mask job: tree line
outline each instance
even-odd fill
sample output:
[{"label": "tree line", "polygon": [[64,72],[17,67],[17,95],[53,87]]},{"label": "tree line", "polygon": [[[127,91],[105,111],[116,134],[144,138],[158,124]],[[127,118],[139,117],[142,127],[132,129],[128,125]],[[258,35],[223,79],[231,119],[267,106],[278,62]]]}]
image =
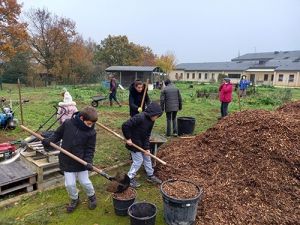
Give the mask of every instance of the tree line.
[{"label": "tree line", "polygon": [[0,0],[0,82],[15,83],[18,78],[24,83],[34,86],[43,84],[48,85],[54,81],[59,84],[66,84],[96,82],[102,78],[103,80],[104,71],[108,66],[119,65],[159,66],[164,71],[168,73],[173,69],[176,59],[174,53],[167,53],[163,55],[158,55],[154,53],[150,47],[137,44],[130,41],[127,36],[123,35],[114,36],[109,35],[99,43],[90,39],[86,40],[76,31],[76,26],[75,22],[68,18],[60,17],[46,9],[32,9],[25,13],[25,21],[20,20],[22,5],[18,4],[16,0]]}]

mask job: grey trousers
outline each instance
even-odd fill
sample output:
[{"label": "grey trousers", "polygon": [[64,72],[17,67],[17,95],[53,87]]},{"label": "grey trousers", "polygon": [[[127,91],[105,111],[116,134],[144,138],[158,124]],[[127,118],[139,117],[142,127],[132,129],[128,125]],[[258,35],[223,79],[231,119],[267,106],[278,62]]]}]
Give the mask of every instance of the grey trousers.
[{"label": "grey trousers", "polygon": [[154,172],[152,165],[151,157],[144,154],[140,152],[131,152],[132,162],[132,164],[130,169],[128,173],[129,178],[131,179],[135,177],[137,172],[140,168],[143,163],[144,165],[144,167],[148,176],[152,176]]},{"label": "grey trousers", "polygon": [[78,199],[78,191],[76,185],[76,179],[77,177],[81,185],[84,189],[88,197],[90,197],[94,195],[95,193],[94,188],[89,178],[88,171],[86,170],[87,171],[75,172],[64,172],[65,180],[65,186],[70,197],[70,198],[75,200]]}]

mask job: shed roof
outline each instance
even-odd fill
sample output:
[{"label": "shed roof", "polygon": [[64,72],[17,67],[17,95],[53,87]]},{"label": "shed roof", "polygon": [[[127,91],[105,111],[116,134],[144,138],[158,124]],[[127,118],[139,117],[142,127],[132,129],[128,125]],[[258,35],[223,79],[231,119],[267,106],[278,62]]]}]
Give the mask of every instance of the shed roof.
[{"label": "shed roof", "polygon": [[150,66],[111,66],[107,68],[106,67],[105,71],[110,72],[116,72],[125,71],[142,72],[152,72],[160,69],[158,68],[160,67]]}]

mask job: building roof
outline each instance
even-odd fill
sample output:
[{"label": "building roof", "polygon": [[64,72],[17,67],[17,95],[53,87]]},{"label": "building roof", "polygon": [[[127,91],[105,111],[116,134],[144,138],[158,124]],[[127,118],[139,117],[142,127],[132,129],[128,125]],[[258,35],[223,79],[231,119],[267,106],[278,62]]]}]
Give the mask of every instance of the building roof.
[{"label": "building roof", "polygon": [[105,71],[110,72],[119,72],[124,71],[141,72],[149,72],[158,71],[159,69],[159,67],[151,66],[111,66],[107,68],[106,67]]},{"label": "building roof", "polygon": [[300,51],[282,51],[280,52],[251,53],[243,55],[239,57],[235,58],[228,62],[218,62],[196,63],[181,63],[176,66],[176,70],[195,71],[246,71],[244,70],[253,71],[300,71]]},{"label": "building roof", "polygon": [[176,70],[196,71],[243,71],[247,69],[251,66],[255,64],[254,62],[208,62],[206,63],[183,63],[179,64],[176,66]]},{"label": "building roof", "polygon": [[272,52],[254,53],[249,53],[232,59],[232,61],[246,61],[261,60],[265,60],[276,59],[280,60],[281,59],[288,59],[300,57],[300,51],[298,50],[296,51],[276,51]]},{"label": "building roof", "polygon": [[292,61],[291,62],[281,65],[276,68],[276,71],[300,71],[300,62],[296,62]]}]

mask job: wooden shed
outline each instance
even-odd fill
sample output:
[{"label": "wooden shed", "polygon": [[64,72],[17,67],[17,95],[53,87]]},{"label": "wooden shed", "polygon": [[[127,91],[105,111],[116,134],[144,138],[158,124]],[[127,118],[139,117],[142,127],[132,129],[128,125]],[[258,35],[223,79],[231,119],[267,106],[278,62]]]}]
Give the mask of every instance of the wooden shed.
[{"label": "wooden shed", "polygon": [[158,67],[152,66],[109,66],[105,71],[109,74],[113,74],[115,77],[123,87],[129,87],[132,82],[137,79],[139,79],[145,82],[148,78],[150,83],[155,83],[156,81],[160,81],[160,78],[163,74],[162,70]]}]

